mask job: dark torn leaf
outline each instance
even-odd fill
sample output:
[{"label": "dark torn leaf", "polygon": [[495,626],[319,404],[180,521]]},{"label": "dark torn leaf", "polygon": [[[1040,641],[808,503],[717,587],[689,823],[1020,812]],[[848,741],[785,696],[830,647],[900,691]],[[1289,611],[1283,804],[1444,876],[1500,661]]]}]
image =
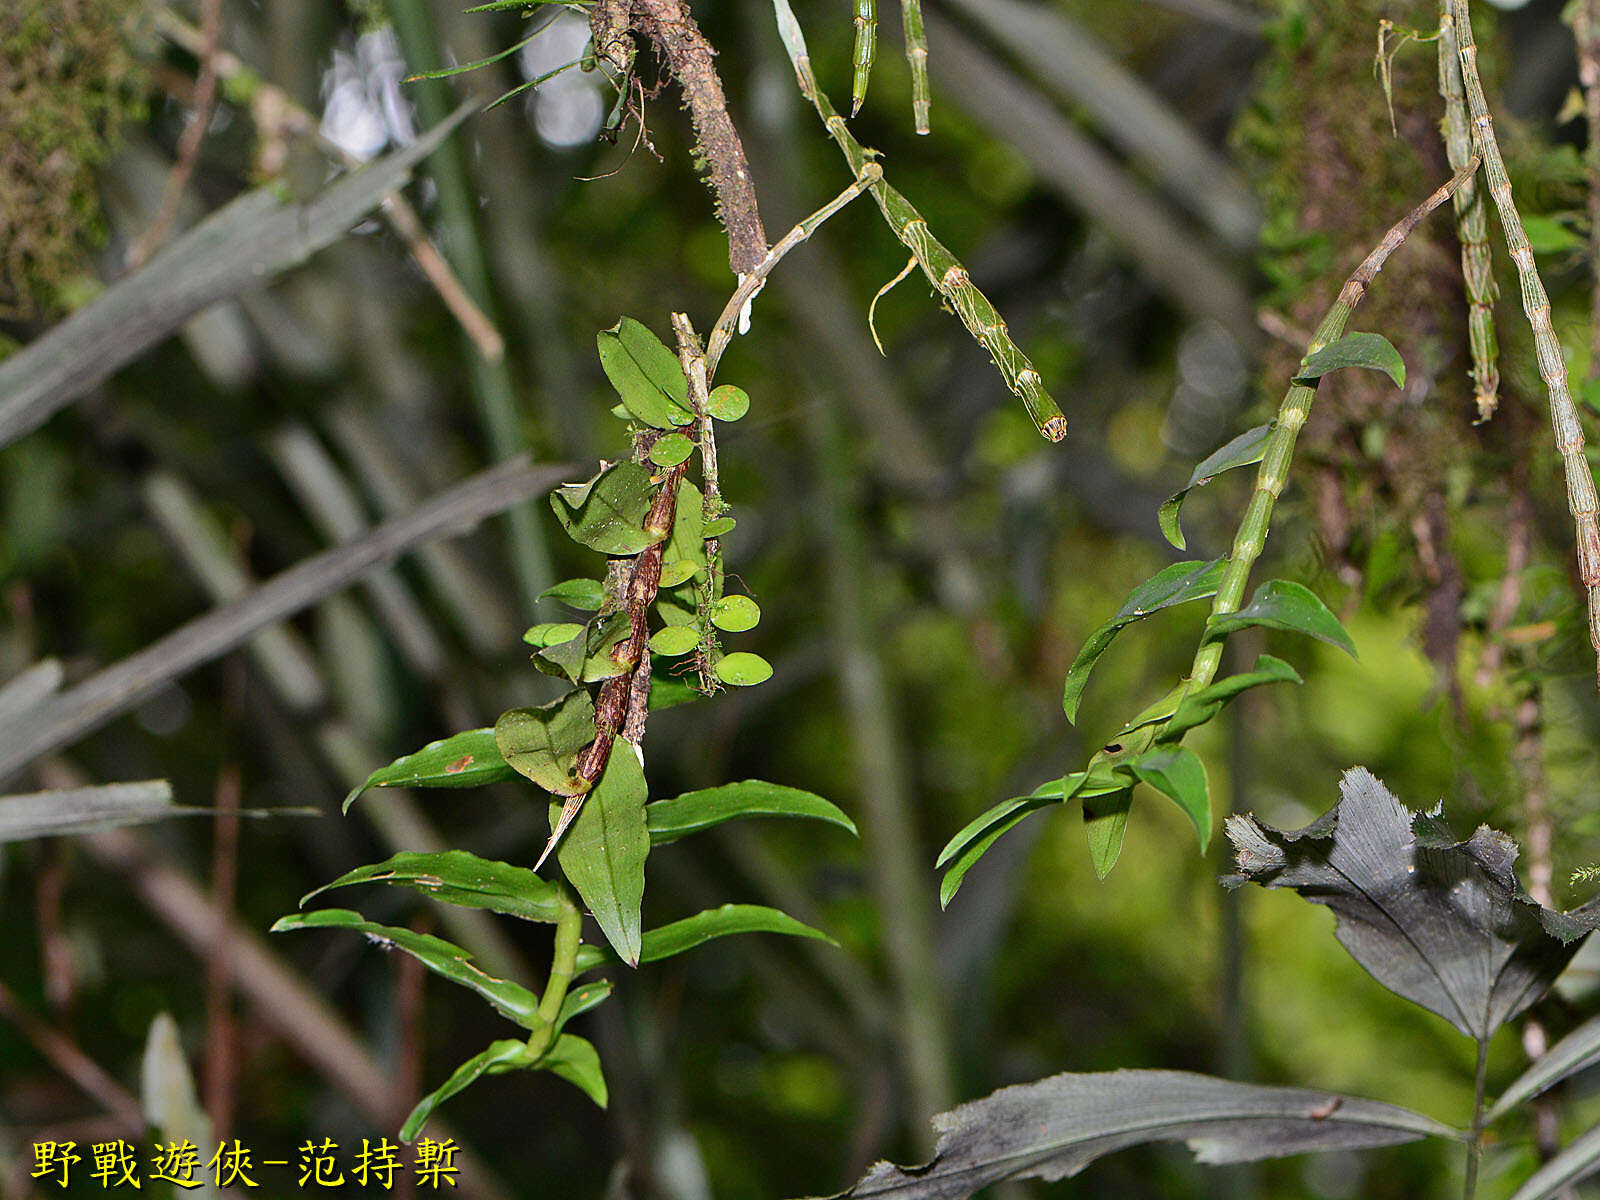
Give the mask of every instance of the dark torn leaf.
[{"label": "dark torn leaf", "polygon": [[857,1198],[888,1196],[900,1200],[958,1200],[1008,1177],[1057,1180],[1074,1175],[1097,1158],[1123,1148],[1151,1142],[1185,1141],[1203,1164],[1222,1164],[1253,1161],[1308,1152],[1356,1149],[1410,1142],[1425,1136],[1460,1137],[1458,1132],[1416,1112],[1379,1102],[1313,1090],[1249,1085],[1185,1071],[1126,1070],[1094,1074],[1063,1074],[1002,1090],[933,1118],[940,1137],[932,1163],[910,1169],[880,1161],[845,1196]]},{"label": "dark torn leaf", "polygon": [[1593,901],[1567,914],[1543,908],[1519,886],[1512,869],[1519,848],[1507,835],[1482,825],[1467,841],[1454,841],[1438,818],[1439,808],[1425,814],[1409,811],[1368,771],[1357,766],[1345,773],[1337,806],[1299,831],[1275,830],[1248,816],[1230,818],[1227,827],[1241,874],[1224,881],[1232,887],[1251,880],[1268,887],[1291,887],[1311,901],[1328,905],[1339,917],[1337,936],[1350,954],[1384,986],[1445,1018],[1467,1035],[1483,1040],[1542,996],[1600,920],[1600,905]]}]

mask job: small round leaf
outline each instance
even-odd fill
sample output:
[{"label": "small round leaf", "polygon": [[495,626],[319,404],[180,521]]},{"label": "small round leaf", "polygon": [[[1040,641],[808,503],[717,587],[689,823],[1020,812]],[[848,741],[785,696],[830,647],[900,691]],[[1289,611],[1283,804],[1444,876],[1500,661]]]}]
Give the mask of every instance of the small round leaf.
[{"label": "small round leaf", "polygon": [[704,538],[715,538],[722,537],[736,527],[735,519],[724,515],[704,524],[702,533]]},{"label": "small round leaf", "polygon": [[760,620],[760,610],[757,604],[745,595],[727,595],[716,601],[710,608],[710,620],[718,629],[731,633],[739,633],[754,628]]},{"label": "small round leaf", "polygon": [[698,631],[691,625],[672,625],[657,631],[650,639],[650,647],[654,652],[667,657],[674,657],[690,652],[700,640]]},{"label": "small round leaf", "polygon": [[745,652],[737,652],[725,656],[716,663],[715,673],[721,681],[732,686],[750,686],[763,682],[772,675],[772,667],[765,659],[756,654]]},{"label": "small round leaf", "polygon": [[708,397],[707,409],[712,416],[722,421],[737,421],[748,412],[750,401],[746,392],[737,386],[729,385],[721,385],[711,391]]},{"label": "small round leaf", "polygon": [[668,433],[656,440],[648,453],[652,462],[663,468],[673,467],[685,461],[694,452],[694,441],[680,433]]},{"label": "small round leaf", "polygon": [[668,589],[679,586],[694,577],[699,569],[696,563],[689,559],[678,559],[663,565],[659,586],[664,589]]},{"label": "small round leaf", "polygon": [[559,645],[572,640],[584,631],[584,625],[573,623],[542,623],[529,628],[522,637],[527,644],[539,647]]}]

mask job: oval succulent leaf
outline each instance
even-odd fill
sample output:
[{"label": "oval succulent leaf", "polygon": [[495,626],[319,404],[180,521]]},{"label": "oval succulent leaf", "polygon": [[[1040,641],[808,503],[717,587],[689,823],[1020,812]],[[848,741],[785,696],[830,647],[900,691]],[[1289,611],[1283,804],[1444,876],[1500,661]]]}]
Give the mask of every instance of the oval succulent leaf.
[{"label": "oval succulent leaf", "polygon": [[666,657],[676,657],[688,653],[698,645],[700,639],[698,631],[691,625],[672,625],[657,631],[650,639],[651,650]]},{"label": "oval succulent leaf", "polygon": [[523,635],[524,643],[541,648],[553,646],[568,642],[582,634],[585,628],[582,624],[563,622],[559,623],[542,623],[529,628]]},{"label": "oval succulent leaf", "polygon": [[707,538],[720,538],[733,530],[736,526],[735,518],[728,516],[722,516],[705,523],[703,529],[703,536]]},{"label": "oval succulent leaf", "polygon": [[720,385],[711,391],[707,399],[707,411],[716,419],[730,422],[739,420],[748,412],[750,401],[746,391],[734,385]]},{"label": "oval succulent leaf", "polygon": [[717,661],[715,672],[719,680],[731,686],[750,686],[762,683],[772,676],[772,666],[761,656],[747,652],[737,652],[725,656]]},{"label": "oval succulent leaf", "polygon": [[459,788],[480,786],[513,778],[515,773],[497,746],[494,729],[485,728],[465,731],[431,743],[414,753],[400,757],[387,766],[374,771],[346,796],[343,805],[344,812],[369,788],[404,786],[432,788]]},{"label": "oval succulent leaf", "polygon": [[710,622],[719,629],[731,633],[745,632],[755,627],[760,621],[760,607],[749,597],[741,595],[725,595],[710,606]]},{"label": "oval succulent leaf", "polygon": [[603,582],[597,579],[579,578],[564,581],[545,590],[539,598],[556,599],[570,607],[583,611],[597,611],[604,603],[605,594]]},{"label": "oval succulent leaf", "polygon": [[673,467],[687,460],[694,451],[695,445],[691,439],[680,433],[668,433],[658,439],[651,447],[649,453],[650,460],[658,466],[665,468]]},{"label": "oval succulent leaf", "polygon": [[697,574],[700,568],[695,561],[684,558],[668,561],[663,567],[660,580],[660,588],[670,589],[687,582]]},{"label": "oval succulent leaf", "polygon": [[1405,365],[1401,355],[1388,339],[1377,333],[1356,332],[1347,334],[1306,357],[1294,379],[1297,384],[1311,384],[1332,371],[1352,367],[1359,367],[1379,371],[1387,375],[1398,388],[1405,384]]}]

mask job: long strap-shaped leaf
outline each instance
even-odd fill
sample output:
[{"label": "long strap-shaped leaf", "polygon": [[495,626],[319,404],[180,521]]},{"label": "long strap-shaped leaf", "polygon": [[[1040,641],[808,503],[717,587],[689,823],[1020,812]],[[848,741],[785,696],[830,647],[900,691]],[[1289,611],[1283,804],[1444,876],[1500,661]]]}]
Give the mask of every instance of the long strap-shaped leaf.
[{"label": "long strap-shaped leaf", "polygon": [[1597,654],[1597,680],[1600,684],[1600,519],[1596,519],[1600,503],[1586,455],[1584,434],[1570,393],[1566,363],[1552,324],[1550,302],[1535,264],[1533,252],[1514,201],[1512,186],[1493,131],[1493,125],[1477,69],[1477,54],[1466,0],[1451,0],[1450,15],[1458,45],[1475,149],[1481,157],[1509,251],[1517,268],[1524,309],[1533,331],[1538,369],[1546,385],[1557,450],[1563,461],[1569,505],[1575,525],[1580,579],[1585,588],[1591,644]]},{"label": "long strap-shaped leaf", "polygon": [[[1043,385],[1042,376],[1010,336],[1006,323],[952,252],[935,238],[927,222],[908,199],[879,176],[869,187],[892,231],[911,251],[922,270],[981,345],[990,353],[1009,389],[1021,399],[1041,433],[1052,441],[1060,441],[1067,433],[1067,419]],[[856,140],[817,83],[803,34],[787,0],[773,0],[779,31],[803,95],[810,102],[857,177],[863,178],[876,154]],[[920,33],[920,7],[915,18]],[[912,30],[908,24],[908,54]]]}]

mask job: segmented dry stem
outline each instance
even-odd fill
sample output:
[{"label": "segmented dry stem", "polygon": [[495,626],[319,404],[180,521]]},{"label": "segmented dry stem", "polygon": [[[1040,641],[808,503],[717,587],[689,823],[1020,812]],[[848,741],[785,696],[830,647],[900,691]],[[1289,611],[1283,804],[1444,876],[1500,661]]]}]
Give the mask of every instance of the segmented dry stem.
[{"label": "segmented dry stem", "polygon": [[875,0],[855,0],[852,96],[851,117],[855,116],[860,110],[866,96],[875,49],[877,24]]},{"label": "segmented dry stem", "polygon": [[1518,272],[1524,309],[1533,331],[1539,372],[1546,385],[1556,446],[1562,458],[1570,510],[1575,524],[1579,575],[1586,594],[1590,640],[1597,656],[1597,680],[1600,684],[1600,525],[1595,484],[1586,457],[1583,431],[1571,397],[1564,358],[1552,324],[1549,299],[1536,268],[1533,253],[1513,199],[1511,182],[1498,146],[1476,64],[1477,55],[1466,0],[1450,0],[1476,150],[1482,159],[1505,239]]},{"label": "segmented dry stem", "polygon": [[[1474,179],[1466,182],[1453,197],[1465,292],[1469,308],[1468,327],[1476,405],[1480,422],[1492,416],[1498,404],[1498,349],[1493,320],[1493,306],[1499,292],[1493,273],[1485,200]],[[1460,170],[1472,153],[1472,139],[1450,0],[1440,0],[1438,51],[1439,90],[1446,107],[1440,129],[1452,170]]]},{"label": "segmented dry stem", "polygon": [[925,135],[930,132],[931,99],[928,72],[928,49],[921,8],[921,0],[902,0],[902,19],[906,52],[911,72],[914,127],[918,134]]},{"label": "segmented dry stem", "polygon": [[[1278,409],[1258,472],[1255,488],[1237,531],[1225,571],[1211,606],[1213,617],[1237,612],[1254,564],[1264,547],[1274,506],[1284,487],[1298,432],[1304,424],[1316,394],[1315,385],[1293,383]],[[1342,337],[1346,323],[1386,261],[1420,222],[1461,187],[1476,171],[1480,162],[1475,155],[1452,178],[1396,224],[1347,280],[1314,334],[1306,350],[1306,358]],[[1195,656],[1186,687],[1190,695],[1206,687],[1214,678],[1222,653],[1222,639],[1204,639]]]},{"label": "segmented dry stem", "polygon": [[1589,379],[1600,379],[1600,168],[1600,85],[1600,0],[1577,0],[1570,10],[1577,51],[1579,81],[1583,97],[1589,149],[1589,178],[1588,211],[1590,222],[1589,253],[1592,281],[1591,316],[1591,357]]},{"label": "segmented dry stem", "polygon": [[[869,187],[893,233],[909,248],[927,277],[977,340],[990,354],[1010,390],[1021,399],[1041,433],[1051,441],[1059,441],[1067,435],[1067,419],[1044,387],[1041,375],[1012,339],[1003,318],[973,282],[959,260],[934,237],[925,220],[907,198],[879,177]],[[859,144],[816,82],[803,35],[787,0],[773,0],[780,33],[803,95],[811,103],[858,178],[863,178],[877,153]]]}]

